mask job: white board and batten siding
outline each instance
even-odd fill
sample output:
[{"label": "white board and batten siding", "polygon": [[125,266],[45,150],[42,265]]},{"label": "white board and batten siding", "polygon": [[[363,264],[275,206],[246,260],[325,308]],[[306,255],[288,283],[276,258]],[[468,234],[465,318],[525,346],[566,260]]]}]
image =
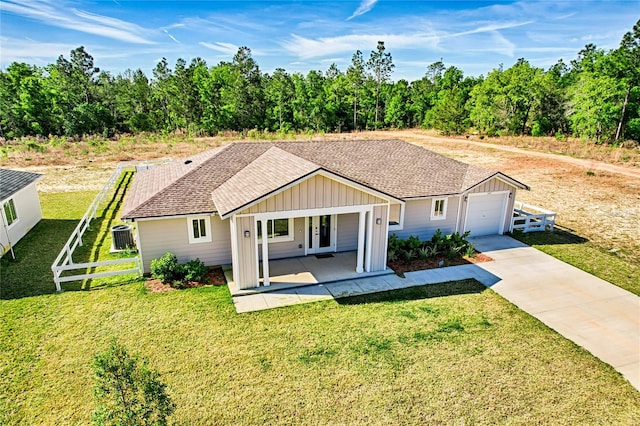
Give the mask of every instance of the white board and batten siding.
[{"label": "white board and batten siding", "polygon": [[251,288],[257,286],[259,280],[258,261],[258,251],[256,242],[257,236],[255,231],[255,224],[253,216],[235,217],[235,229],[237,241],[236,254],[233,265],[234,280],[240,289]]},{"label": "white board and batten siding", "polygon": [[[36,186],[36,182],[33,182],[10,196],[10,197],[0,203],[1,209],[5,203],[12,199],[13,201],[17,219],[10,225],[6,226],[4,211],[1,213],[3,222],[0,231],[0,242],[2,245],[2,254],[10,250],[9,243],[13,246],[33,228],[42,218],[42,213]],[[7,239],[8,232],[9,242]]]},{"label": "white board and batten siding", "polygon": [[341,214],[337,216],[337,233],[336,237],[337,249],[338,252],[345,251],[352,251],[357,250],[358,242],[359,213]]},{"label": "white board and batten siding", "polygon": [[189,243],[188,220],[186,216],[177,218],[145,220],[136,221],[139,241],[141,248],[144,272],[149,272],[151,260],[162,256],[168,251],[173,252],[181,263],[198,258],[208,266],[231,264],[231,246],[229,224],[228,220],[222,220],[217,216],[210,216],[212,241],[203,243]]},{"label": "white board and batten siding", "polygon": [[[371,219],[371,233],[370,238],[372,239],[371,250],[371,260],[370,271],[381,271],[386,269],[388,233],[388,205],[379,205],[373,207],[373,215]],[[378,219],[380,219],[379,223],[378,225]]]},{"label": "white board and batten siding", "polygon": [[308,210],[337,207],[353,206],[385,203],[383,199],[322,175],[315,175],[285,190],[280,192],[239,213],[250,214],[285,211]]},{"label": "white board and batten siding", "polygon": [[510,230],[511,218],[516,197],[517,187],[499,178],[494,178],[474,188],[467,193],[467,201],[462,203],[462,207],[460,217],[460,227],[461,231],[471,231],[471,236],[476,236],[497,234],[501,234]]}]

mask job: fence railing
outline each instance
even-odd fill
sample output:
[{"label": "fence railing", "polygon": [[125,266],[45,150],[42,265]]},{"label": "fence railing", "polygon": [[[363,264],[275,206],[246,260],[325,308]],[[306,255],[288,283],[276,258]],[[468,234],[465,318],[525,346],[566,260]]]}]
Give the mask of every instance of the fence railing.
[{"label": "fence railing", "polygon": [[[111,191],[124,171],[130,169],[138,171],[169,160],[161,160],[157,161],[135,162],[123,162],[119,163],[100,191],[94,199],[55,260],[51,267],[57,292],[62,291],[61,282],[75,281],[94,278],[135,273],[142,275],[142,265],[139,256],[128,258],[85,263],[74,263],[73,256],[75,249],[83,244],[82,239],[92,220],[96,218],[97,210]],[[87,273],[65,276],[61,276],[64,271],[81,270],[86,271],[86,269],[119,264],[135,264],[134,268],[121,269],[101,272]]]},{"label": "fence railing", "polygon": [[529,232],[535,232],[549,230],[553,230],[554,228],[557,213],[546,210],[539,207],[516,201],[514,204],[514,213],[511,225],[511,230],[521,230],[526,233]]}]

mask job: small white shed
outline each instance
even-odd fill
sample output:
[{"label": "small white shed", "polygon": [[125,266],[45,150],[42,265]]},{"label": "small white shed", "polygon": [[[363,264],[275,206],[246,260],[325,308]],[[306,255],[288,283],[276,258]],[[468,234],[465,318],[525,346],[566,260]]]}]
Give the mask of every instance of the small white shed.
[{"label": "small white shed", "polygon": [[42,219],[42,212],[36,187],[36,183],[44,177],[40,174],[0,168],[0,213],[2,225],[0,232],[0,257],[10,251],[13,257],[13,246],[36,225]]}]

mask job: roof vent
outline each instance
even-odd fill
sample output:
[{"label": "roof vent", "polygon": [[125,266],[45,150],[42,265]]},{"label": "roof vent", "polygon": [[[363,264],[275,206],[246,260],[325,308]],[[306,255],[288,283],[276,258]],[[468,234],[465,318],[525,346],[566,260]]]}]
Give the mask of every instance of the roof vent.
[{"label": "roof vent", "polygon": [[189,159],[189,160],[184,161],[184,164],[187,165],[192,163],[192,160]]}]

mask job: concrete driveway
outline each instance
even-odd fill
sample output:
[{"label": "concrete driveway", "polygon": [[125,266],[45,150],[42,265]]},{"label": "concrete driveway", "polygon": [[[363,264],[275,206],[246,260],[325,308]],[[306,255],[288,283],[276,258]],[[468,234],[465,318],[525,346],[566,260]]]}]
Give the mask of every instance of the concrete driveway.
[{"label": "concrete driveway", "polygon": [[497,293],[568,339],[583,347],[601,360],[611,365],[640,390],[640,297],[506,236],[491,236],[470,239],[476,248],[496,261],[476,265],[500,279],[489,287]]}]

